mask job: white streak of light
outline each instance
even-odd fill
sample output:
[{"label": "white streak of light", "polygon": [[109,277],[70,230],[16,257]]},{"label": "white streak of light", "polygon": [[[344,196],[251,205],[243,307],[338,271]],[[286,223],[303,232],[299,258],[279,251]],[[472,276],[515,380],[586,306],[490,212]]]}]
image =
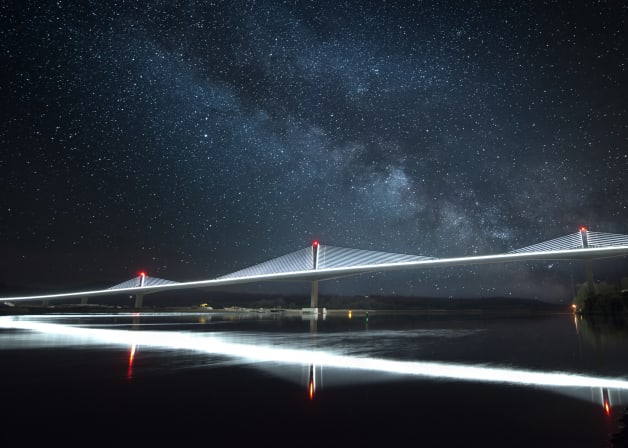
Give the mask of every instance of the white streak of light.
[{"label": "white streak of light", "polygon": [[201,333],[161,332],[122,330],[107,330],[37,322],[0,318],[0,328],[30,330],[49,334],[62,335],[86,341],[126,345],[138,345],[162,348],[187,350],[239,358],[252,361],[309,365],[313,363],[320,366],[390,373],[440,379],[557,387],[589,387],[628,390],[628,379],[599,377],[559,372],[542,372],[502,367],[474,366],[452,363],[390,360],[367,357],[356,357],[316,350],[289,349],[260,345],[231,342],[223,335]]}]

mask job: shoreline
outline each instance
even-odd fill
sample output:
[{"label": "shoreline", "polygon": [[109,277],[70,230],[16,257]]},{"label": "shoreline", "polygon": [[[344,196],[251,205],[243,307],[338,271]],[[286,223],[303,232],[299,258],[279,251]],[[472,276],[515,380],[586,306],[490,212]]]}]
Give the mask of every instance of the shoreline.
[{"label": "shoreline", "polygon": [[440,316],[471,315],[475,316],[514,315],[518,316],[568,314],[573,312],[569,309],[531,309],[527,307],[519,307],[503,308],[499,307],[421,308],[392,309],[374,308],[319,308],[319,313],[308,312],[309,308],[273,308],[233,307],[216,308],[197,306],[181,306],[145,307],[138,309],[126,307],[92,304],[62,304],[60,305],[36,305],[8,306],[0,307],[0,316],[5,315],[71,314],[82,313],[92,314],[113,313],[127,314],[140,313],[179,313],[202,314],[228,314],[273,315],[293,317],[299,316],[322,317],[335,317],[342,316],[361,317],[377,315],[415,315]]}]

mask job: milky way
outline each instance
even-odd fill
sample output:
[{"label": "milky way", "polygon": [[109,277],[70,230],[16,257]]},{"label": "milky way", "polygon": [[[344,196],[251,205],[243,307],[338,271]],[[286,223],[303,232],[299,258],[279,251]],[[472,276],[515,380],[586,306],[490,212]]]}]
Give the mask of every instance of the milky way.
[{"label": "milky way", "polygon": [[[628,8],[619,2],[464,2],[456,7],[450,2],[225,1],[218,2],[30,1],[0,6],[1,107],[0,156],[0,283],[64,288],[85,282],[120,282],[145,269],[153,276],[176,280],[208,279],[305,247],[315,238],[331,245],[439,257],[503,252],[575,232],[582,224],[599,232],[628,233],[628,111],[626,27]],[[453,296],[510,295],[562,299],[571,291],[571,275],[582,281],[580,265],[559,267],[545,264],[388,275],[360,281],[371,292]],[[327,290],[359,291],[358,283],[338,281]]]}]

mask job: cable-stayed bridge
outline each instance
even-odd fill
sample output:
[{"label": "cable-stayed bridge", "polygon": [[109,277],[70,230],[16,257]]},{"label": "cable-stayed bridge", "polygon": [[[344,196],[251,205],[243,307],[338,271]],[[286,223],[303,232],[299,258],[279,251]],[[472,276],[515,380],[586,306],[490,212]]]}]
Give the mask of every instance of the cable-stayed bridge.
[{"label": "cable-stayed bridge", "polygon": [[[144,295],[160,292],[199,288],[209,288],[278,280],[311,281],[311,310],[316,311],[318,303],[318,282],[336,278],[384,271],[409,270],[440,267],[503,263],[521,261],[560,260],[583,260],[588,264],[591,260],[628,255],[628,235],[596,232],[581,228],[578,232],[501,254],[445,258],[438,258],[426,256],[373,251],[324,245],[316,241],[306,248],[213,279],[185,282],[179,282],[147,276],[144,272],[136,277],[106,289],[52,294],[0,298],[0,301],[48,300],[78,298],[85,302],[87,298],[123,294],[136,296],[135,308],[141,308]],[[592,275],[588,269],[587,279],[592,285]]]}]

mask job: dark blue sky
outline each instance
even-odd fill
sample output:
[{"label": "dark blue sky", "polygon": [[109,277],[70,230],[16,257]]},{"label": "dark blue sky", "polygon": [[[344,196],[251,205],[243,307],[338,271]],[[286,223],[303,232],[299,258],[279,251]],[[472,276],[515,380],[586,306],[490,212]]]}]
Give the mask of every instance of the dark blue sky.
[{"label": "dark blue sky", "polygon": [[[574,232],[582,225],[599,232],[628,233],[628,74],[625,30],[628,8],[620,2],[496,2],[228,1],[220,2],[24,1],[0,5],[1,113],[0,127],[0,283],[69,288],[84,281],[121,282],[144,268],[153,276],[177,280],[209,279],[307,246],[314,238],[330,245],[440,257],[503,252]],[[581,268],[562,265],[516,265],[377,276],[365,291],[466,296],[510,294],[551,299],[569,294],[571,270],[581,282]],[[333,283],[328,290],[354,291],[355,281]]]}]

